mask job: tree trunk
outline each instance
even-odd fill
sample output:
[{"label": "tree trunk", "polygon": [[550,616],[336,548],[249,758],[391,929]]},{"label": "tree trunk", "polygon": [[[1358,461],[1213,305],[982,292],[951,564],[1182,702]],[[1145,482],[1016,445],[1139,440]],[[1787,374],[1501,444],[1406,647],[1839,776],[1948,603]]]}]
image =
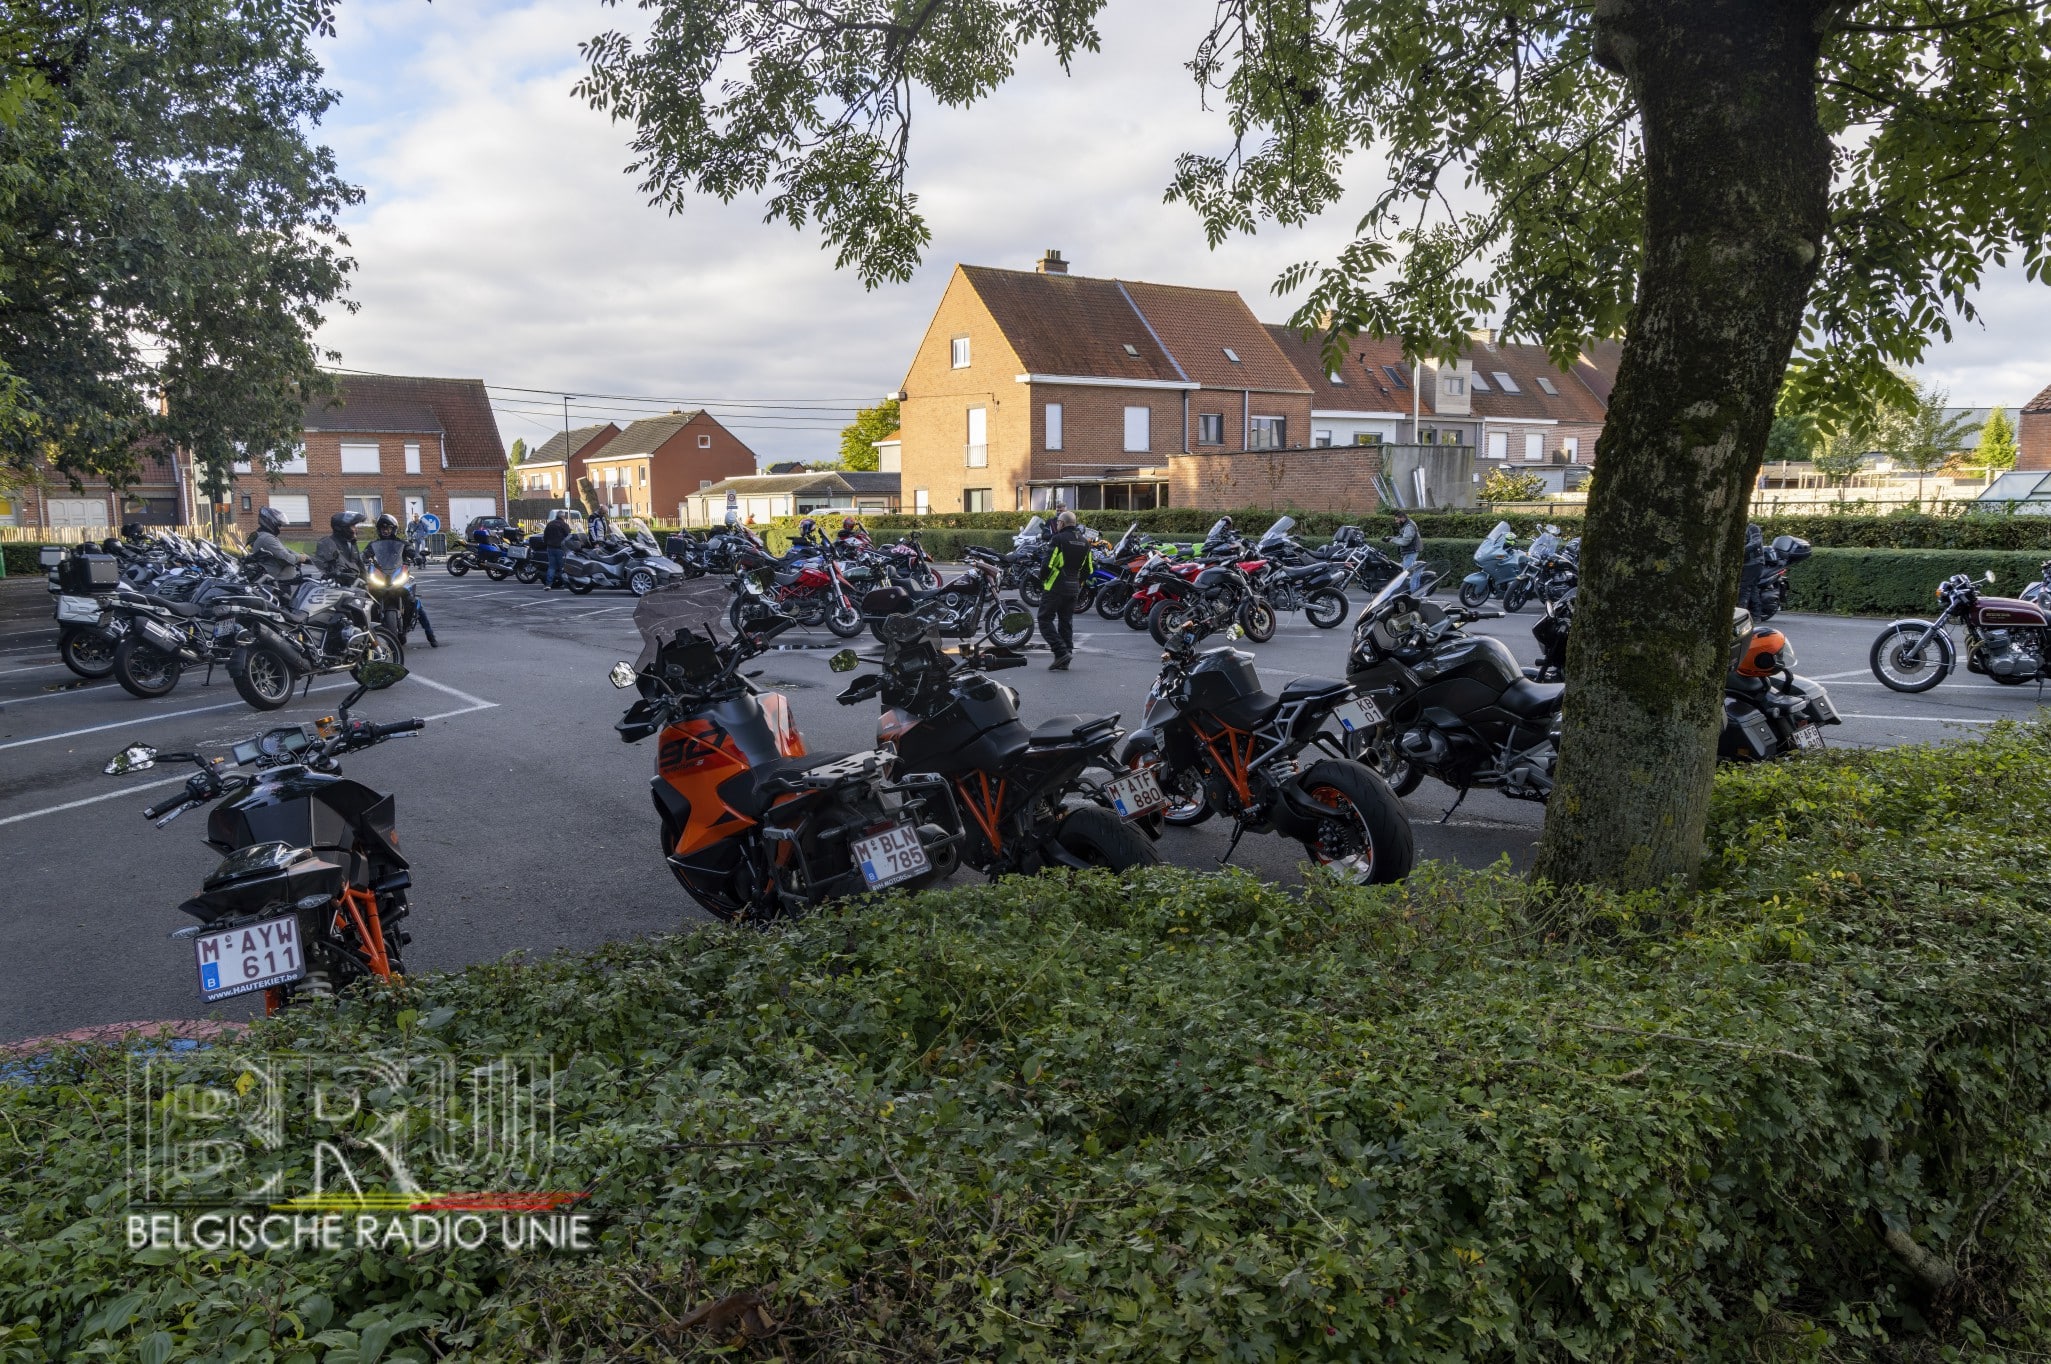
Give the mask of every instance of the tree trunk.
[{"label": "tree trunk", "polygon": [[1776,399],[1817,271],[1826,226],[1832,151],[1815,109],[1822,0],[1595,0],[1597,57],[1628,79],[1641,112],[1645,151],[1646,241],[1638,294],[1596,463],[1601,472],[1588,510],[1587,549],[1568,661],[1565,735],[1535,873],[1558,884],[1593,883],[1628,889],[1694,876],[1700,860],[1750,489],[1761,465]]}]

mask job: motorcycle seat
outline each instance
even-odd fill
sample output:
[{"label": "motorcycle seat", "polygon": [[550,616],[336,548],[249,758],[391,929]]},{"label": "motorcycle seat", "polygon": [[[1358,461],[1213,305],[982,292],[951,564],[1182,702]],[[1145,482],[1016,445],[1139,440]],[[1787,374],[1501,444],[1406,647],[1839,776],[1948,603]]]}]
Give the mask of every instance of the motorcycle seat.
[{"label": "motorcycle seat", "polygon": [[1049,718],[1037,726],[1030,735],[1029,742],[1031,746],[1053,746],[1083,741],[1115,726],[1119,718],[1117,714],[1106,716],[1087,716],[1068,714]]},{"label": "motorcycle seat", "polygon": [[1286,578],[1295,579],[1321,575],[1328,571],[1330,565],[1322,563],[1280,567],[1280,575]]},{"label": "motorcycle seat", "polygon": [[148,593],[145,599],[152,605],[165,609],[173,614],[185,617],[193,617],[199,615],[203,609],[186,601],[180,601]]},{"label": "motorcycle seat", "polygon": [[1558,712],[1566,686],[1560,683],[1540,683],[1519,679],[1506,688],[1497,701],[1501,707],[1525,719],[1535,719]]},{"label": "motorcycle seat", "polygon": [[1343,693],[1351,695],[1352,687],[1346,681],[1314,676],[1300,676],[1286,684],[1280,695],[1280,701],[1284,703],[1325,697]]},{"label": "motorcycle seat", "polygon": [[850,755],[837,752],[823,752],[776,759],[757,765],[722,782],[718,789],[719,799],[746,818],[758,818],[780,797],[791,789],[789,780],[812,770],[842,761]]}]

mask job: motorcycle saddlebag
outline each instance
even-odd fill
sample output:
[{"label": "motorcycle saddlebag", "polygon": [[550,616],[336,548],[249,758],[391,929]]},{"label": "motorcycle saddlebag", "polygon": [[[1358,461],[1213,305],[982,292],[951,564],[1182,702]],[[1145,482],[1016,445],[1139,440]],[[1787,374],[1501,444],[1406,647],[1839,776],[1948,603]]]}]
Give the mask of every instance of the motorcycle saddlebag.
[{"label": "motorcycle saddlebag", "polygon": [[1775,738],[1769,722],[1757,708],[1748,703],[1725,696],[1726,723],[1719,749],[1727,756],[1737,756],[1740,746],[1745,750],[1745,755],[1759,760],[1770,757],[1775,752]]},{"label": "motorcycle saddlebag", "polygon": [[1795,687],[1808,701],[1810,718],[1819,725],[1841,722],[1824,686],[1807,678],[1796,677]]},{"label": "motorcycle saddlebag", "polygon": [[913,603],[910,594],[900,587],[890,586],[875,589],[864,595],[861,602],[861,613],[865,618],[880,619],[910,610]]},{"label": "motorcycle saddlebag", "polygon": [[113,556],[100,554],[88,554],[83,556],[67,556],[59,566],[59,588],[66,595],[89,596],[113,589],[120,581],[119,561]]}]

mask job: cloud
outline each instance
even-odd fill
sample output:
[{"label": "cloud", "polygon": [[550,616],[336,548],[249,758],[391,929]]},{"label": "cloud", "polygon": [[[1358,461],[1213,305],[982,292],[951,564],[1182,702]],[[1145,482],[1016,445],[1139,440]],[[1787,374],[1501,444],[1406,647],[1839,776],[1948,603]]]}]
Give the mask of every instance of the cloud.
[{"label": "cloud", "polygon": [[[1108,7],[1103,52],[1081,55],[1067,78],[1046,52],[1028,54],[1013,82],[973,110],[918,109],[911,174],[934,234],[926,263],[910,283],[866,291],[807,235],[763,223],[761,203],[695,200],[679,215],[648,205],[626,172],[628,131],[571,97],[581,39],[641,19],[637,9],[539,3],[421,5],[417,0],[373,0],[341,8],[338,35],[322,51],[343,101],[321,132],[368,197],[345,221],[359,266],[351,291],[361,310],[331,319],[322,336],[349,368],[466,377],[545,391],[501,403],[502,434],[536,441],[562,426],[558,391],[854,405],[896,388],[955,261],[1026,267],[1047,247],[1061,248],[1080,272],[1238,289],[1260,315],[1281,321],[1294,306],[1269,290],[1284,265],[1336,252],[1375,186],[1365,174],[1355,195],[1304,229],[1272,227],[1209,251],[1193,212],[1161,201],[1176,153],[1223,148],[1228,133],[1183,72],[1209,9],[1126,2]],[[1933,354],[1929,370],[1961,403],[2022,402],[2051,380],[2051,336],[2031,324],[2042,302],[2015,270],[1994,278],[1981,300],[1988,321]],[[844,411],[730,410],[726,417],[764,459],[831,457]],[[573,416],[628,418],[650,405],[585,403]]]}]

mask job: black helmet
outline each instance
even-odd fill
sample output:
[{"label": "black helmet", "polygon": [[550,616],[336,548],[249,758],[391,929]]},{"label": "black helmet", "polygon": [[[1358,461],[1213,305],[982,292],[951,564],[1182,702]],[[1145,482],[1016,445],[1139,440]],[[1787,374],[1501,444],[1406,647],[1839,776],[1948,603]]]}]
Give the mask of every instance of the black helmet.
[{"label": "black helmet", "polygon": [[147,538],[147,532],[141,523],[130,522],[123,525],[121,529],[121,534],[124,539],[133,540],[141,540]]},{"label": "black helmet", "polygon": [[379,538],[397,537],[400,529],[398,520],[388,512],[379,516],[375,524],[376,533]]},{"label": "black helmet", "polygon": [[351,511],[342,511],[333,515],[330,522],[333,535],[338,539],[354,541],[354,527],[365,519],[361,512]]},{"label": "black helmet", "polygon": [[272,506],[267,506],[258,511],[257,520],[259,530],[276,535],[286,524],[286,519],[282,511]]}]

